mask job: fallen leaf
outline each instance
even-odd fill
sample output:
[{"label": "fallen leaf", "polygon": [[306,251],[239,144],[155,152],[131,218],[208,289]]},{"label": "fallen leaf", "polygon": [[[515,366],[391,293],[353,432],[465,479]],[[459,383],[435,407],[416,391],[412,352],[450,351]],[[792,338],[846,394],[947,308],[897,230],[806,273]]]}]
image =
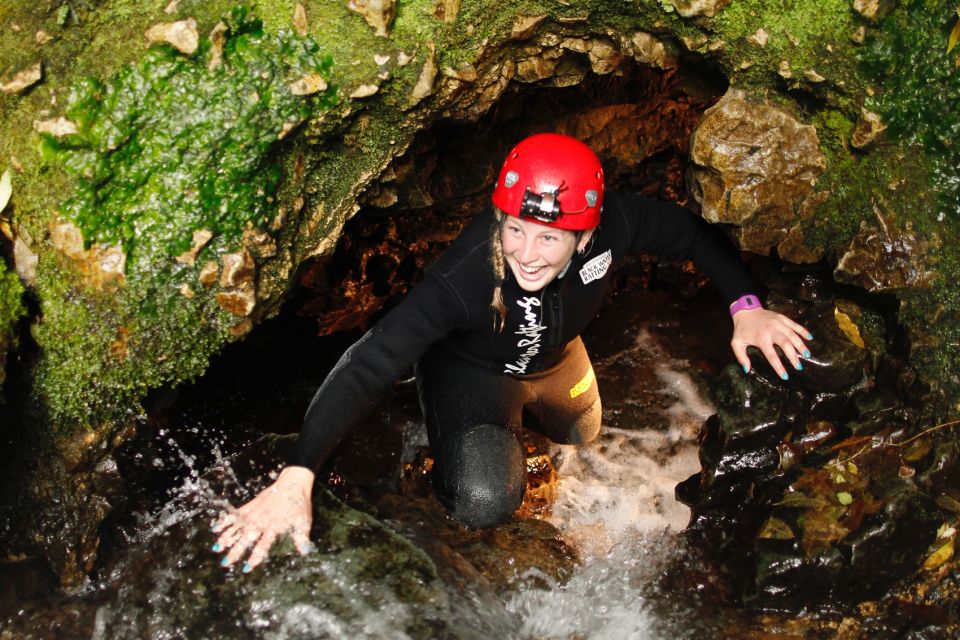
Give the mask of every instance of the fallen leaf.
[{"label": "fallen leaf", "polygon": [[861,348],[865,348],[865,344],[856,325],[849,316],[838,308],[835,308],[834,316],[838,326],[853,344]]},{"label": "fallen leaf", "polygon": [[835,495],[837,499],[840,504],[845,506],[849,505],[853,502],[853,498],[851,494],[847,492],[839,492]]},{"label": "fallen leaf", "polygon": [[795,535],[792,529],[783,521],[772,516],[767,519],[761,528],[757,536],[760,539],[776,539],[781,540],[794,539]]},{"label": "fallen leaf", "polygon": [[12,188],[10,170],[6,169],[0,177],[0,213],[4,210],[10,199],[12,192]]},{"label": "fallen leaf", "polygon": [[815,509],[826,506],[828,503],[818,496],[813,498],[801,492],[794,491],[784,494],[783,498],[775,504],[778,506],[786,507],[809,508]]},{"label": "fallen leaf", "polygon": [[955,24],[949,36],[947,49],[947,53],[950,53],[960,40],[960,20]]},{"label": "fallen leaf", "polygon": [[932,570],[938,568],[953,556],[954,550],[954,538],[950,538],[946,543],[942,545],[927,557],[923,563],[922,570]]},{"label": "fallen leaf", "polygon": [[0,88],[4,93],[13,94],[19,94],[37,83],[42,79],[43,71],[41,62],[38,62],[33,65],[16,73],[9,83],[0,84]]}]

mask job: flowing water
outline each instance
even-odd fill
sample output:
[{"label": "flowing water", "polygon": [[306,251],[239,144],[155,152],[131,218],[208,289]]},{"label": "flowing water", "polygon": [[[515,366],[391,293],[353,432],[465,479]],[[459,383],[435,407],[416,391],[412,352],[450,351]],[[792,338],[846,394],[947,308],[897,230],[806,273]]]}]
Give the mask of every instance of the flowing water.
[{"label": "flowing water", "polygon": [[[686,524],[690,511],[674,499],[674,486],[699,470],[696,435],[701,424],[713,411],[688,360],[671,357],[661,346],[669,330],[648,331],[645,325],[633,325],[594,362],[605,403],[604,428],[597,440],[586,446],[549,445],[548,453],[559,477],[554,500],[545,518],[580,560],[563,577],[535,566],[516,570],[493,590],[482,578],[464,588],[449,588],[444,602],[436,606],[414,605],[397,600],[389,589],[366,583],[346,567],[324,560],[311,565],[347,595],[336,612],[317,607],[311,592],[294,599],[267,594],[253,599],[241,632],[222,631],[224,637],[398,639],[412,637],[407,631],[420,620],[433,624],[448,638],[582,639],[589,640],[683,638],[684,617],[692,613],[672,596],[659,591],[656,582],[667,562],[677,557],[676,535]],[[168,566],[156,571],[149,586],[122,584],[143,562],[144,550],[185,528],[193,538],[210,534],[197,532],[225,502],[211,490],[207,477],[212,467],[229,482],[235,471],[220,447],[236,451],[242,447],[204,426],[204,418],[180,416],[154,432],[152,444],[136,452],[134,461],[148,478],[163,477],[166,487],[114,524],[112,561],[108,549],[99,579],[60,608],[74,606],[87,621],[76,625],[77,634],[55,637],[91,637],[97,640],[120,637],[176,638],[193,636],[178,625],[177,608],[191,603],[171,587],[185,564],[214,565],[217,556],[154,559]],[[382,453],[385,466],[393,466],[426,442],[422,427],[408,405],[387,416],[403,439],[392,453]],[[413,542],[434,535],[429,526],[396,527]],[[40,638],[53,628],[41,616],[17,625],[21,631],[34,624]],[[282,580],[288,583],[301,579],[303,569],[291,568]],[[250,440],[263,425],[255,416],[247,426]],[[300,395],[313,385],[300,381]],[[362,446],[360,454],[379,448]]]},{"label": "flowing water", "polygon": [[695,433],[704,419],[714,411],[710,403],[701,397],[685,368],[688,363],[667,358],[648,332],[641,330],[634,347],[644,362],[655,363],[655,371],[661,387],[655,390],[674,402],[668,407],[669,425],[667,429],[605,427],[597,440],[588,446],[555,445],[551,453],[561,479],[558,495],[549,519],[581,553],[582,561],[571,578],[562,584],[548,579],[546,588],[520,588],[507,594],[505,606],[519,617],[521,638],[580,638],[598,640],[661,638],[658,621],[642,597],[643,587],[655,579],[673,548],[673,535],[686,525],[690,511],[674,499],[674,486],[699,470]]}]

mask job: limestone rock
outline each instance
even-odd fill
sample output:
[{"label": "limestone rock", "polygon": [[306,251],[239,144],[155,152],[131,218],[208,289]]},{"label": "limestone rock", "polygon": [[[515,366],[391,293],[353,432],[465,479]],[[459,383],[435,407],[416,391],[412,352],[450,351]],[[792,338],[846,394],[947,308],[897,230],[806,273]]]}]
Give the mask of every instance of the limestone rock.
[{"label": "limestone rock", "polygon": [[430,41],[428,48],[423,67],[417,82],[410,94],[409,101],[410,106],[414,106],[425,98],[433,93],[436,76],[438,71],[435,59],[435,45]]},{"label": "limestone rock", "polygon": [[243,288],[220,292],[216,294],[216,300],[218,304],[223,310],[236,316],[243,317],[249,316],[253,311],[256,305],[256,297],[252,287],[247,286]]},{"label": "limestone rock", "polygon": [[125,271],[126,255],[120,246],[110,246],[94,243],[89,249],[85,249],[82,231],[72,223],[55,216],[49,225],[51,245],[72,261],[88,285],[97,288],[101,288],[109,284],[121,284],[125,279]]},{"label": "limestone rock", "polygon": [[729,4],[732,0],[670,0],[671,4],[677,9],[678,13],[684,17],[713,17]]},{"label": "limestone rock", "polygon": [[224,46],[228,29],[226,25],[222,22],[218,22],[211,31],[209,38],[211,43],[210,54],[208,65],[208,71],[214,71],[222,62],[223,46]]},{"label": "limestone rock", "polygon": [[834,270],[834,277],[840,282],[857,285],[871,292],[888,292],[911,288],[928,288],[932,285],[933,273],[930,257],[935,254],[939,244],[938,239],[926,240],[908,226],[902,229],[890,224],[875,201],[874,211],[879,223],[879,228],[862,221],[860,228]]},{"label": "limestone rock", "polygon": [[42,62],[38,62],[33,65],[16,73],[11,80],[0,85],[0,91],[9,94],[19,94],[41,81],[43,74]]},{"label": "limestone rock", "polygon": [[388,36],[390,26],[396,14],[396,0],[349,0],[348,5],[349,9],[362,15],[366,22],[375,29],[376,36]]},{"label": "limestone rock", "polygon": [[198,275],[198,280],[203,286],[208,288],[216,283],[219,272],[219,267],[217,263],[211,260],[205,263]]},{"label": "limestone rock", "polygon": [[362,99],[376,94],[379,90],[379,86],[375,84],[361,84],[348,95],[352,99]]},{"label": "limestone rock", "polygon": [[39,261],[39,257],[31,248],[32,241],[28,232],[24,229],[20,229],[16,235],[14,241],[14,262],[15,270],[19,277],[28,285],[34,286],[36,281],[36,272]]},{"label": "limestone rock", "polygon": [[854,10],[862,16],[870,20],[876,20],[877,18],[880,6],[880,0],[853,0],[852,6]]},{"label": "limestone rock", "polygon": [[874,143],[886,129],[886,124],[882,122],[879,115],[865,108],[861,108],[861,114],[852,133],[850,143],[854,148],[861,149],[865,149]]},{"label": "limestone rock", "polygon": [[826,165],[814,127],[800,124],[793,116],[774,106],[750,103],[742,92],[732,89],[715,105],[706,111],[693,136],[690,155],[692,164],[690,180],[693,197],[700,206],[704,218],[710,222],[736,225],[741,248],[765,255],[786,237],[803,202],[813,189],[817,178]]},{"label": "limestone rock", "polygon": [[798,264],[808,264],[817,262],[823,258],[824,253],[824,249],[820,247],[816,248],[809,247],[804,241],[804,233],[801,225],[797,224],[792,227],[788,232],[786,237],[778,245],[778,253],[782,260]]},{"label": "limestone rock", "polygon": [[303,37],[307,35],[309,26],[305,8],[302,3],[298,2],[295,7],[292,23],[295,31],[299,36]]},{"label": "limestone rock", "polygon": [[327,83],[323,77],[318,73],[312,73],[303,76],[289,85],[290,90],[293,95],[302,96],[312,95],[327,89]]},{"label": "limestone rock", "polygon": [[768,39],[768,35],[766,31],[761,27],[755,33],[748,37],[748,41],[756,45],[761,47],[765,47],[767,43]]},{"label": "limestone rock", "polygon": [[193,18],[189,18],[171,23],[159,23],[152,26],[144,33],[148,42],[153,43],[161,42],[169,44],[185,54],[190,55],[197,50],[199,43],[199,37],[196,22]]},{"label": "limestone rock", "polygon": [[520,16],[516,19],[511,28],[511,38],[521,40],[529,38],[540,26],[546,19],[546,15],[538,15],[534,16]]},{"label": "limestone rock", "polygon": [[47,133],[56,137],[60,137],[79,133],[76,124],[62,116],[58,118],[49,120],[33,122],[33,129],[41,133]]},{"label": "limestone rock", "polygon": [[235,287],[253,282],[255,275],[255,264],[252,256],[246,248],[242,252],[223,254],[221,257],[223,268],[220,278],[220,286],[226,288],[231,287]]},{"label": "limestone rock", "polygon": [[204,229],[193,231],[191,248],[187,251],[177,257],[176,260],[181,263],[190,266],[194,265],[197,255],[206,245],[213,236],[211,231]]},{"label": "limestone rock", "polygon": [[624,39],[621,43],[624,54],[632,56],[637,62],[654,66],[663,69],[668,69],[676,66],[676,60],[667,51],[663,43],[650,33],[639,31],[633,34],[629,40]]}]

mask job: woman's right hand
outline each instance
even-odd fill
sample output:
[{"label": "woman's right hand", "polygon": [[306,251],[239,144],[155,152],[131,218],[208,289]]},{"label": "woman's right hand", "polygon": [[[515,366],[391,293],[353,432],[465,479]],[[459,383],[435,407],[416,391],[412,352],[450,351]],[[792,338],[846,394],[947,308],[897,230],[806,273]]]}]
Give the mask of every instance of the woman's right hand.
[{"label": "woman's right hand", "polygon": [[305,467],[291,466],[283,469],[275,481],[247,503],[236,509],[231,509],[221,515],[213,526],[213,531],[220,534],[213,547],[214,552],[226,552],[220,564],[226,568],[238,561],[248,550],[252,548],[242,569],[245,574],[264,561],[275,540],[285,534],[290,534],[299,552],[305,555],[310,549],[309,533],[312,521],[312,504],[311,499],[314,473]]}]

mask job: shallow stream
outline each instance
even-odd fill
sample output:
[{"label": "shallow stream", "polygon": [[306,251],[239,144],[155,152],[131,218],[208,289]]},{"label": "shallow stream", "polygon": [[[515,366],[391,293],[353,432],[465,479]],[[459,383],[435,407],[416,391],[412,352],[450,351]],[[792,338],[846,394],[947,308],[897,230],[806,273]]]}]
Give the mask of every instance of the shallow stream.
[{"label": "shallow stream", "polygon": [[[748,627],[761,628],[758,618],[700,604],[697,585],[663,588],[666,568],[686,562],[678,534],[686,524],[690,511],[674,499],[674,486],[699,470],[696,439],[701,423],[714,411],[708,398],[710,381],[723,361],[727,338],[721,315],[710,309],[713,300],[682,301],[662,293],[623,293],[586,335],[604,400],[604,428],[599,438],[588,446],[556,445],[532,436],[530,448],[549,457],[556,474],[547,502],[531,512],[547,524],[518,521],[497,531],[467,532],[449,517],[424,488],[411,492],[396,488],[397,468],[426,450],[412,384],[399,384],[380,412],[339,448],[326,484],[351,505],[371,512],[410,541],[427,549],[445,585],[446,595],[426,606],[404,603],[381,585],[365,582],[343,565],[324,560],[314,566],[346,595],[337,611],[318,606],[311,590],[293,599],[263,590],[236,623],[207,620],[200,626],[224,637],[410,639],[410,627],[425,623],[437,633],[419,631],[416,637],[610,640],[697,637],[752,637]],[[119,463],[130,488],[130,501],[109,520],[95,580],[67,599],[30,603],[6,621],[14,637],[105,638],[128,637],[193,638],[198,622],[184,623],[180,607],[190,607],[192,597],[214,617],[228,604],[207,602],[226,584],[260,579],[234,574],[220,577],[215,553],[197,555],[191,550],[213,541],[205,526],[223,500],[211,486],[211,473],[222,481],[235,475],[233,458],[263,432],[293,432],[323,370],[337,358],[329,340],[305,348],[287,326],[276,325],[214,365],[209,375],[192,388],[155,395],[149,417]],[[200,574],[185,581],[214,581],[194,596],[182,593],[185,566]],[[305,569],[280,558],[291,567],[276,580],[295,583]],[[179,557],[151,557],[160,548]]]}]

